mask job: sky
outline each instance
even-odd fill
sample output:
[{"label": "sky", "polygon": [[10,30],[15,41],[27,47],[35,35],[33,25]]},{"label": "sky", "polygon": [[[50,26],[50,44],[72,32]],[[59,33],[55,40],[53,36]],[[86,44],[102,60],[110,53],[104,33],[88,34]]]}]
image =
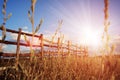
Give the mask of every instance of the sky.
[{"label": "sky", "polygon": [[[66,40],[70,40],[74,43],[82,43],[83,40],[88,28],[88,32],[93,33],[91,35],[97,36],[94,38],[100,37],[97,39],[100,39],[104,29],[104,24],[103,26],[104,20],[104,0],[37,0],[37,2],[35,8],[35,16],[34,18],[36,27],[39,23],[42,18],[44,21],[38,33],[40,34],[42,33],[46,35],[53,34],[57,28],[59,20],[63,20],[63,23],[60,32],[66,36]],[[7,21],[6,26],[6,28],[17,30],[19,29],[17,28],[22,28],[23,31],[31,32],[32,31],[31,24],[28,18],[28,10],[30,10],[31,2],[31,0],[8,0],[7,5],[7,15],[8,13],[12,13],[12,14],[11,18]],[[119,49],[120,43],[120,31],[119,27],[120,23],[120,4],[120,0],[109,0],[109,20],[111,24],[110,23],[109,33],[111,37],[111,40],[115,43],[117,47],[117,51],[120,51]],[[1,9],[0,16],[0,24],[2,24],[3,20],[2,10],[3,0],[0,0],[0,11]],[[92,38],[91,40],[87,40],[87,41],[93,41]],[[89,38],[90,39],[90,37],[87,37],[87,39]]]}]

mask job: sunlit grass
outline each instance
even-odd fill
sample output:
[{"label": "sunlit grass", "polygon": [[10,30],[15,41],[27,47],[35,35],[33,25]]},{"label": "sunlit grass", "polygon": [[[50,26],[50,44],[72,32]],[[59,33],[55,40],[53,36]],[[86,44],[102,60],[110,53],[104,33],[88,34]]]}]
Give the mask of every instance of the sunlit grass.
[{"label": "sunlit grass", "polygon": [[[101,58],[103,57],[76,57],[78,58],[71,56],[67,57],[60,57],[44,58],[42,61],[38,59],[37,61],[29,62],[27,61],[29,60],[20,60],[20,64],[22,68],[23,73],[22,74],[24,73],[24,80],[111,80],[109,79],[115,80],[119,80],[120,76],[120,59],[116,57],[108,58],[110,57]],[[20,76],[18,77],[16,77],[16,79],[21,78]],[[17,71],[20,73],[17,75],[21,75],[20,71]],[[14,73],[13,76],[16,76]],[[104,69],[101,68],[105,67],[104,68]],[[10,64],[12,63],[7,63]],[[8,76],[7,78],[9,78]],[[115,79],[112,79],[113,78]]]},{"label": "sunlit grass", "polygon": [[[108,50],[109,44],[109,36],[108,31],[109,27],[108,16],[108,0],[105,0],[105,16],[104,33],[103,37],[104,43],[104,50],[101,50],[101,54],[104,53],[102,54],[108,53],[107,57],[106,55],[97,56],[99,55],[93,57],[85,56],[76,56],[72,55],[61,57],[60,56],[54,57],[56,56],[48,57],[50,56],[44,57],[43,55],[42,59],[35,57],[35,59],[31,59],[31,61],[27,60],[27,58],[23,59],[24,58],[20,58],[17,68],[19,69],[17,71],[16,68],[13,67],[15,62],[15,60],[14,59],[5,61],[4,59],[0,59],[1,60],[0,62],[1,62],[0,66],[3,66],[7,68],[3,70],[0,68],[1,69],[0,76],[0,80],[119,80],[120,78],[120,56],[117,56],[109,55],[114,52],[114,46],[111,47],[111,51]],[[83,41],[85,41],[85,45],[93,45],[95,48],[103,43],[100,43],[101,38],[99,37],[102,37],[95,34],[94,30],[90,30],[87,26],[84,32],[84,29],[83,32],[83,36],[84,34]],[[34,34],[38,32],[43,21],[41,20],[40,19],[40,24],[37,26],[35,30],[34,29],[34,11],[36,0],[30,0],[32,1],[31,6],[31,12],[32,12],[31,14],[29,10],[28,13],[28,15],[32,25],[32,32],[33,34],[31,44],[30,46],[31,54],[34,54],[32,46],[33,43],[38,44],[40,42],[36,40],[35,42],[34,38]],[[62,20],[59,25],[57,30],[56,31],[54,36],[53,34],[52,42],[54,42],[54,38],[58,32],[61,26],[62,22]],[[25,38],[26,43],[28,41],[26,35]],[[0,49],[2,48],[0,45]],[[61,42],[62,44],[62,39]],[[51,51],[50,54],[52,53]],[[69,55],[69,52],[68,53]],[[31,56],[32,58],[32,55]]]}]

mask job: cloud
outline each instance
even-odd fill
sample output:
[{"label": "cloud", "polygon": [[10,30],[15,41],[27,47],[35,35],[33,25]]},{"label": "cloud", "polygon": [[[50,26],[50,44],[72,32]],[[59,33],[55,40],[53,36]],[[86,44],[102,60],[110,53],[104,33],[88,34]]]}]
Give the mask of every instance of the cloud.
[{"label": "cloud", "polygon": [[0,41],[2,38],[2,36],[0,36]]},{"label": "cloud", "polygon": [[14,33],[10,33],[11,39],[13,40],[17,40],[18,35]]},{"label": "cloud", "polygon": [[[10,33],[11,39],[16,41],[18,36],[18,34],[12,33]],[[33,38],[33,42],[35,46],[36,45],[40,44],[39,38],[35,38],[37,37]],[[23,41],[25,41],[25,39],[24,35],[21,35],[21,36],[20,40]],[[28,39],[31,43],[32,37],[31,35],[31,37],[29,36],[25,36],[27,37],[27,41]],[[32,33],[28,31],[27,31],[23,31],[21,32]]]},{"label": "cloud", "polygon": [[29,27],[25,26],[21,29],[26,30],[28,30],[28,28]]},{"label": "cloud", "polygon": [[[18,34],[14,33],[10,33],[11,39],[13,40],[17,40]],[[22,32],[28,33],[32,33],[26,30],[22,30]],[[21,35],[21,40],[25,40],[24,37],[24,35]],[[28,36],[28,38],[29,38],[29,37]]]},{"label": "cloud", "polygon": [[3,46],[3,49],[7,48],[7,45],[3,44],[5,45],[1,45]]},{"label": "cloud", "polygon": [[[12,33],[10,35],[12,40],[17,40],[18,34]],[[24,38],[24,34],[23,36],[22,34],[20,40],[26,40]],[[28,36],[27,38],[29,38]]]}]

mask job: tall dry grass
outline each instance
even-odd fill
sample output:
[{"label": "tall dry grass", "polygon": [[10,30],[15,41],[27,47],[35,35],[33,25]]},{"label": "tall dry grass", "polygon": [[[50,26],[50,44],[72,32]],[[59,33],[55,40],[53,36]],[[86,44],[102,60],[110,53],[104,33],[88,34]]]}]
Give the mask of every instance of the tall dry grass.
[{"label": "tall dry grass", "polygon": [[12,15],[12,13],[9,13],[8,16],[6,11],[7,5],[7,0],[4,0],[4,2],[2,8],[3,20],[2,26],[1,24],[0,27],[2,27],[3,31],[2,32],[2,41],[4,41],[6,37],[6,27],[5,26],[7,21]]},{"label": "tall dry grass", "polygon": [[[27,60],[27,58],[23,59],[22,57],[19,61],[18,70],[12,67],[15,60],[13,59],[14,60],[5,61],[1,62],[0,66],[4,66],[3,65],[7,66],[7,69],[6,69],[1,72],[0,73],[0,80],[119,80],[120,78],[120,57],[114,57],[116,56],[109,57],[111,56],[97,57],[83,57],[77,56],[79,57],[73,56],[67,56],[65,57],[43,57],[43,59],[41,60],[38,58],[35,59],[37,60],[33,60],[31,57],[31,61]],[[42,23],[42,20],[40,20],[40,24],[37,26],[35,30],[34,29],[34,12],[36,0],[31,0],[31,11],[28,11],[28,16],[30,20],[32,25],[32,30],[33,36],[34,38],[34,34],[39,30]],[[106,36],[106,38],[104,35],[106,42],[106,48],[109,47],[108,42],[109,44],[108,31],[108,0],[105,0],[105,25],[104,32]],[[30,42],[25,35],[25,41],[29,44]],[[30,44],[31,48],[30,49],[32,54],[34,54],[32,47],[32,44]],[[57,31],[56,29],[55,35],[56,35],[59,29]],[[5,1],[7,0],[3,0]],[[61,41],[62,43],[62,40]],[[114,47],[113,48],[114,50]]]},{"label": "tall dry grass", "polygon": [[[25,59],[26,60],[21,59],[20,61],[20,65],[22,70],[22,74],[20,71],[15,73],[18,73],[16,74],[13,73],[10,75],[15,76],[15,79],[10,79],[12,80],[119,80],[120,78],[120,59],[114,56],[113,58],[106,57],[104,60],[104,63],[102,63],[102,58],[100,57],[78,57],[78,58],[71,56],[67,56],[69,57],[59,57],[43,58],[43,60],[42,61],[38,59],[37,61],[30,62]],[[104,64],[105,69],[103,73],[102,69]],[[7,76],[8,79],[11,76]],[[4,73],[3,76],[5,76]],[[13,71],[15,71],[14,69]]]},{"label": "tall dry grass", "polygon": [[115,46],[115,44],[110,44],[110,39],[111,41],[110,36],[110,35],[108,31],[110,26],[109,15],[109,0],[104,0],[104,29],[102,38],[103,42],[103,46],[104,44],[103,49],[103,56],[104,54],[113,55],[114,54]]},{"label": "tall dry grass", "polygon": [[43,19],[40,20],[40,22],[36,27],[36,29],[34,29],[35,24],[33,23],[35,23],[34,16],[35,11],[35,7],[37,0],[31,0],[31,8],[28,12],[28,16],[32,26],[32,41],[28,40],[26,36],[27,35],[24,35],[25,39],[26,42],[28,42],[26,43],[30,45],[30,53],[31,55],[30,60],[31,62],[34,58],[35,60],[34,51],[32,46],[34,43],[33,44],[34,36],[38,31],[39,31],[41,26],[43,22]]}]

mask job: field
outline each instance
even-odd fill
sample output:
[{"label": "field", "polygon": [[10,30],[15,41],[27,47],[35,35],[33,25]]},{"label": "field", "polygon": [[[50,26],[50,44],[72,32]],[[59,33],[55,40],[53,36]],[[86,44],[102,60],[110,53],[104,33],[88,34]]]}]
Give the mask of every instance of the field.
[{"label": "field", "polygon": [[[118,57],[107,57],[109,56],[102,58],[104,57],[77,57],[69,56],[67,57],[59,57],[45,58],[42,60],[36,60],[32,62],[29,62],[29,60],[23,60],[25,59],[20,60],[20,62],[18,66],[19,69],[17,70],[15,70],[15,68],[10,67],[10,65],[12,65],[14,61],[14,59],[9,61],[6,61],[9,66],[8,69],[0,73],[0,76],[1,80],[5,80],[3,79],[10,80],[119,80],[120,78],[120,58]],[[4,61],[0,66],[5,64],[6,65]]]},{"label": "field", "polygon": [[[75,0],[77,1],[69,0],[31,0],[27,1],[21,0],[14,1],[15,5],[11,0],[8,5],[6,0],[0,0],[1,9],[2,13],[0,13],[0,28],[0,80],[120,80],[120,40],[119,17],[118,10],[119,4],[116,3],[120,2],[117,0],[113,2],[112,0]],[[56,23],[56,19],[60,19],[57,25]],[[7,11],[11,11],[13,13],[7,13]],[[35,13],[35,9],[36,11],[38,13]],[[30,27],[27,26],[32,26]]]}]

